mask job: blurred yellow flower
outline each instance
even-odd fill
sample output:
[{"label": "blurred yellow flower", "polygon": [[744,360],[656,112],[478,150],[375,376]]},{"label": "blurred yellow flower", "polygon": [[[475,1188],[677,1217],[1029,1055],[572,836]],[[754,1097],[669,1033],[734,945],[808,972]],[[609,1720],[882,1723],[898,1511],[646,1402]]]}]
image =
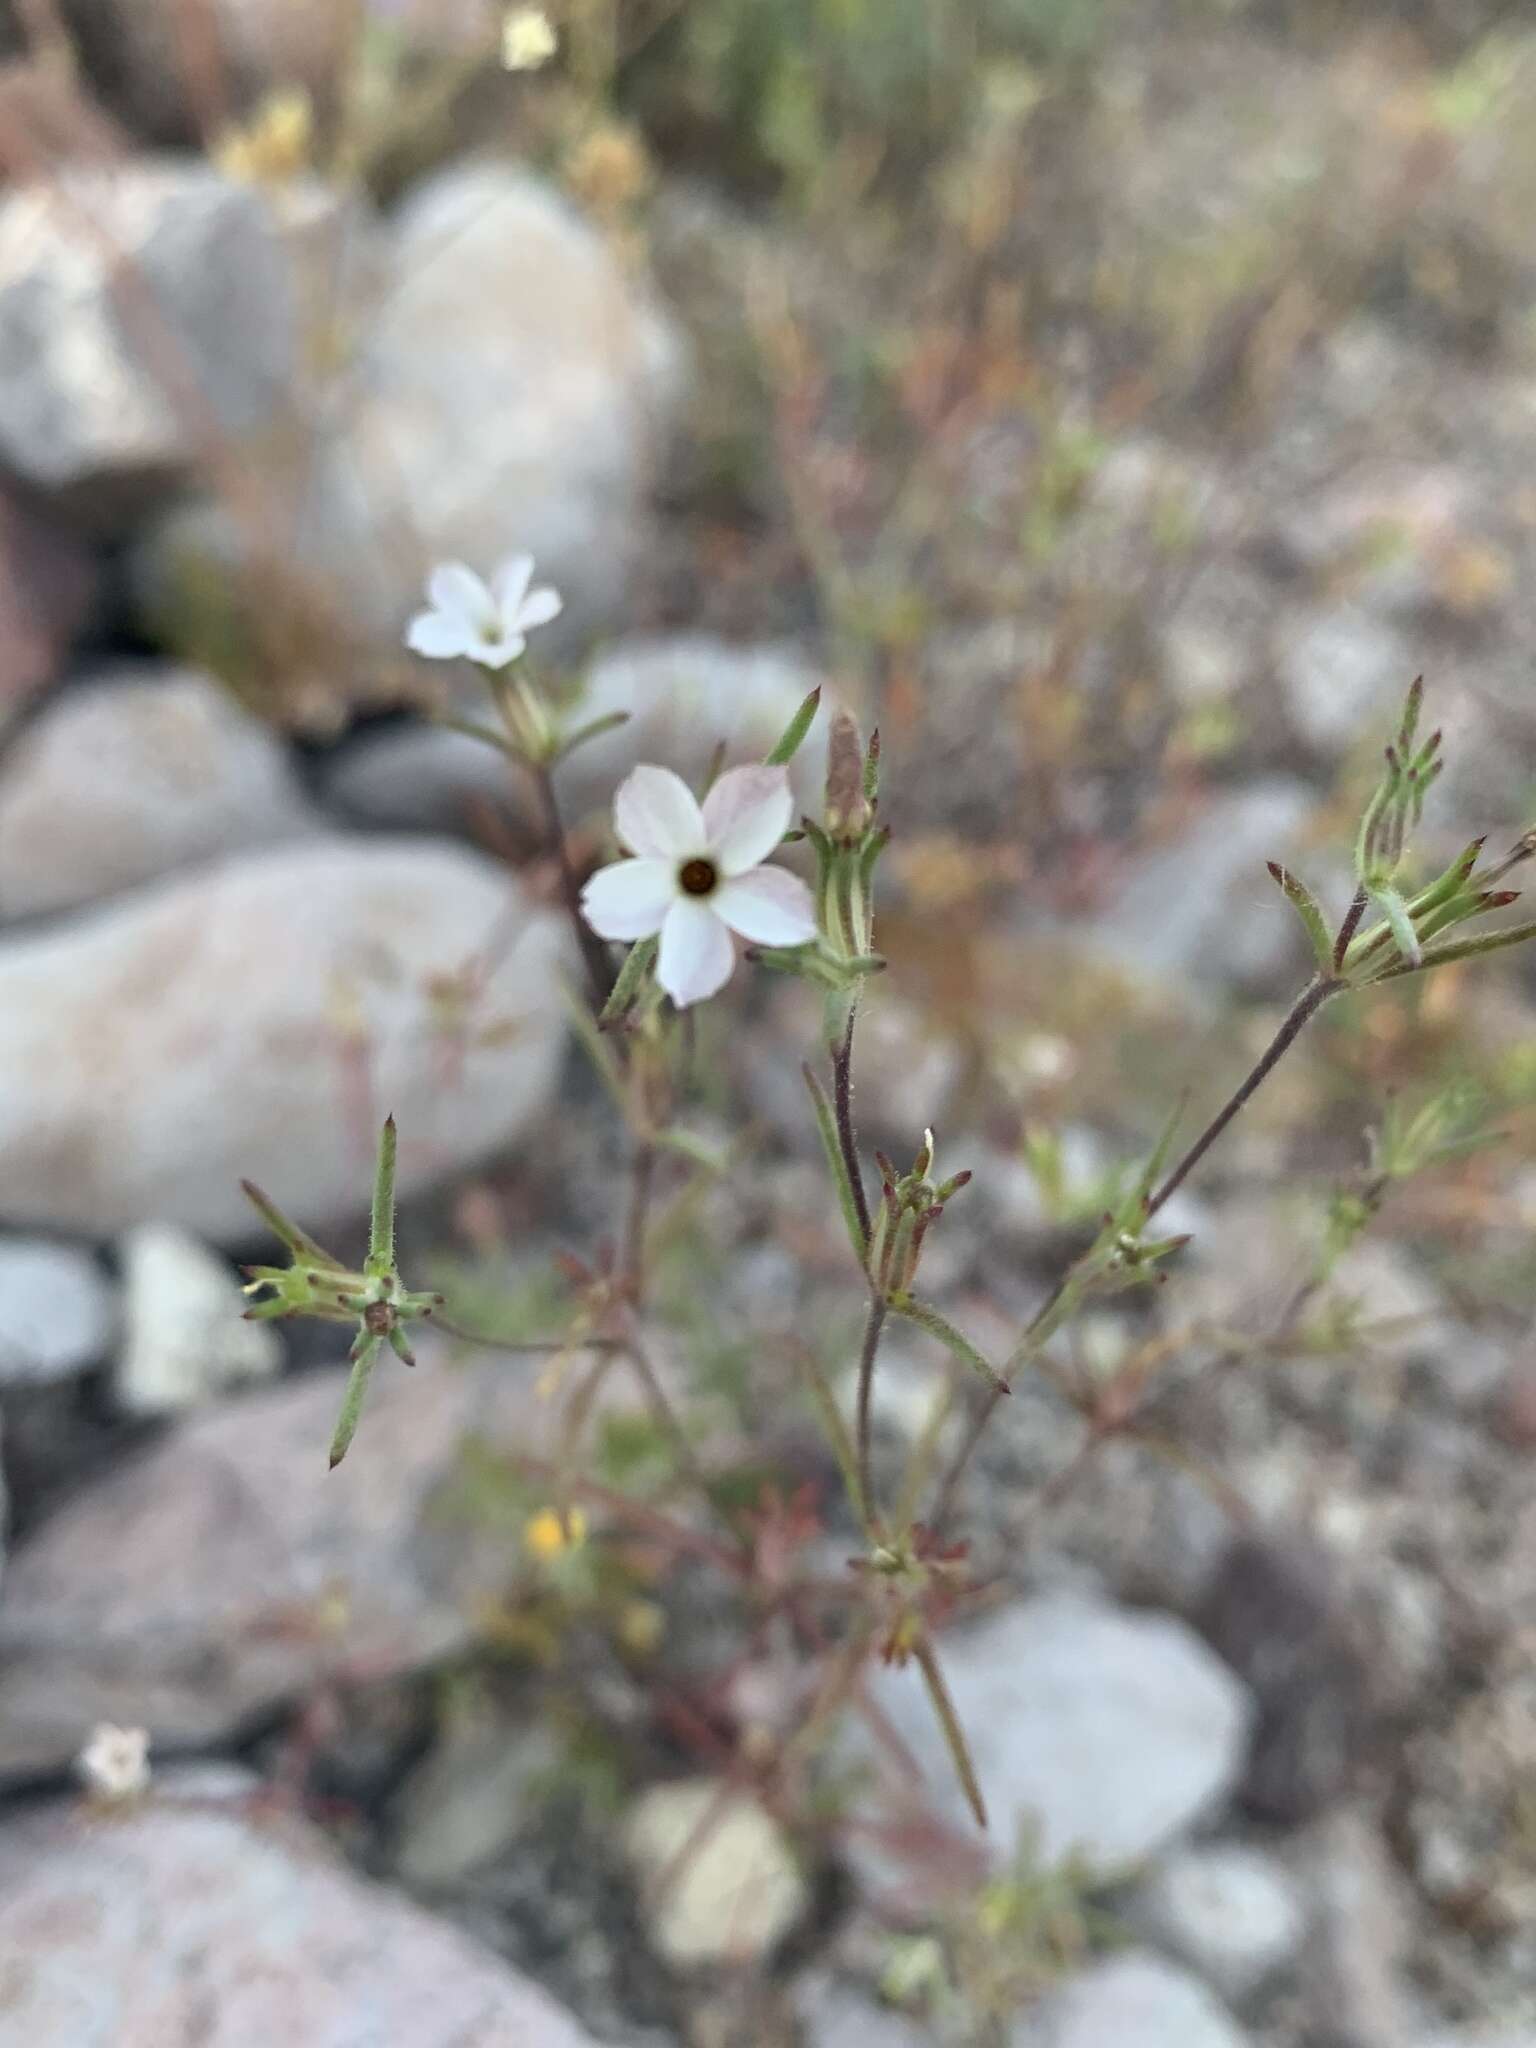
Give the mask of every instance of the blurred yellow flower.
[{"label": "blurred yellow flower", "polygon": [[618,1635],[623,1646],[633,1654],[648,1657],[658,1648],[666,1630],[666,1614],[656,1602],[636,1598],[627,1603],[619,1616]]},{"label": "blurred yellow flower", "polygon": [[510,8],[503,19],[501,55],[502,66],[509,71],[529,71],[541,68],[556,52],[558,45],[556,33],[547,16],[541,8],[525,6]]},{"label": "blurred yellow flower", "polygon": [[314,141],[314,109],[310,93],[301,86],[277,89],[264,99],[247,125],[228,130],[213,151],[216,163],[226,175],[246,183],[281,183],[296,177],[311,166]]},{"label": "blurred yellow flower", "polygon": [[579,1547],[585,1540],[588,1528],[587,1520],[581,1509],[573,1508],[562,1513],[547,1507],[531,1517],[525,1525],[524,1536],[528,1549],[541,1560],[550,1560],[567,1550]]}]

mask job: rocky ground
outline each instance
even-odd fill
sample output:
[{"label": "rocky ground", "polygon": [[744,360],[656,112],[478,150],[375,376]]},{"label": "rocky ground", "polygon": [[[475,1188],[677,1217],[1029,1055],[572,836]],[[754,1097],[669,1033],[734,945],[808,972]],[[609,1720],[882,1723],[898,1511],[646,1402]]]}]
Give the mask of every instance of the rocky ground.
[{"label": "rocky ground", "polygon": [[[560,1394],[515,1346],[570,1316],[560,1255],[614,1239],[619,1142],[560,993],[569,944],[534,805],[399,648],[428,563],[529,547],[567,602],[545,659],[592,715],[631,714],[561,773],[578,856],[597,858],[613,783],[632,762],[751,758],[819,679],[881,724],[893,839],[857,1098],[865,1143],[975,1169],[928,1255],[944,1310],[1000,1355],[1184,1089],[1211,1108],[1263,1046],[1307,966],[1264,861],[1283,858],[1344,907],[1353,821],[1406,682],[1423,670],[1452,759],[1425,826],[1433,850],[1511,838],[1536,815],[1536,354],[1536,38],[1496,9],[1155,6],[1090,43],[987,55],[915,184],[867,148],[856,94],[815,170],[709,122],[638,55],[595,100],[574,66],[508,80],[443,10],[384,9],[419,67],[454,64],[453,122],[350,164],[260,94],[332,61],[272,4],[218,10],[243,129],[207,151],[156,54],[171,11],[70,9],[97,102],[89,122],[36,48],[0,76],[0,1399],[9,1553],[0,1587],[0,2043],[578,2044],[835,2048],[1527,2048],[1536,2038],[1536,1270],[1531,967],[1481,963],[1329,1012],[1167,1214],[1191,1238],[1166,1289],[1096,1306],[1000,1410],[962,1501],[970,1589],[942,1646],[992,1820],[978,1835],[912,1671],[873,1670],[858,1714],[791,1773],[819,1676],[697,1553],[671,1556],[592,1496],[582,1540],[546,1535],[521,1457],[565,1458]],[[702,1018],[690,1131],[706,1154],[745,1121],[751,1144],[708,1193],[673,1159],[650,1331],[661,1378],[773,1544],[836,1576],[855,1541],[792,1363],[799,1338],[851,1365],[859,1315],[799,1080],[818,1016],[807,990],[742,979]],[[239,1181],[359,1252],[375,1127],[400,1120],[403,1248],[470,1338],[435,1335],[412,1375],[386,1361],[348,1463],[325,1474],[346,1336],[243,1320],[237,1261],[271,1254]],[[1491,1135],[1393,1187],[1379,1219],[1315,1286],[1330,1218],[1366,1185],[1367,1129],[1454,1083]],[[938,1369],[917,1331],[888,1343],[875,1414],[880,1482],[896,1487]],[[116,1804],[81,1794],[75,1761],[101,1724],[149,1733],[151,1789]],[[653,1443],[611,1386],[594,1404],[595,1485],[644,1490]],[[1145,1358],[1138,1435],[1083,1458],[1078,1395]],[[795,772],[813,802],[826,741],[819,722]]]}]

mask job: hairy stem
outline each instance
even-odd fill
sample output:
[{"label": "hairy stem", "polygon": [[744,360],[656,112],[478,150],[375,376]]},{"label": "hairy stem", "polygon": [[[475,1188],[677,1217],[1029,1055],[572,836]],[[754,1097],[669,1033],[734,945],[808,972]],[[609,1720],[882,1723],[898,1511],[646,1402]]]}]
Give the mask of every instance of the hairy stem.
[{"label": "hairy stem", "polygon": [[852,1062],[855,1024],[857,1012],[856,1002],[850,1001],[846,1027],[841,1045],[833,1047],[834,1105],[837,1136],[864,1243],[870,1243],[871,1221],[859,1160],[853,1118],[852,1095]]},{"label": "hairy stem", "polygon": [[616,979],[609,950],[587,924],[581,910],[581,882],[572,860],[551,772],[546,763],[529,763],[529,770],[539,803],[547,852],[554,859],[559,873],[562,899],[584,964],[597,1014],[601,1016]]},{"label": "hairy stem", "polygon": [[[1148,1220],[1162,1208],[1252,1098],[1322,1005],[1346,985],[1341,981],[1318,976],[1302,991],[1263,1054],[1219,1111],[1149,1197],[1145,1213]],[[969,1427],[941,1484],[930,1522],[935,1531],[942,1531],[953,1509],[962,1479],[1003,1395],[995,1387],[975,1409]],[[1055,1314],[1071,1282],[1070,1272],[1059,1282],[1027,1328],[1009,1362],[1009,1371],[1021,1361]]]},{"label": "hairy stem", "polygon": [[641,1305],[644,1292],[646,1235],[657,1160],[656,1148],[647,1138],[636,1139],[630,1166],[629,1193],[623,1228],[620,1271],[631,1300],[637,1309]]},{"label": "hairy stem", "polygon": [[1318,977],[1301,992],[1264,1053],[1239,1086],[1149,1198],[1145,1214],[1150,1220],[1165,1204],[1255,1094],[1315,1014],[1344,984],[1337,980]]},{"label": "hairy stem", "polygon": [[887,1315],[887,1302],[879,1295],[871,1299],[860,1356],[858,1371],[856,1411],[856,1452],[860,1489],[867,1512],[872,1520],[877,1521],[872,1484],[872,1399],[876,1359]]},{"label": "hairy stem", "polygon": [[667,1438],[679,1468],[704,1502],[710,1499],[706,1477],[698,1462],[693,1445],[665,1389],[636,1328],[630,1327],[625,1348],[640,1380],[657,1426]]}]

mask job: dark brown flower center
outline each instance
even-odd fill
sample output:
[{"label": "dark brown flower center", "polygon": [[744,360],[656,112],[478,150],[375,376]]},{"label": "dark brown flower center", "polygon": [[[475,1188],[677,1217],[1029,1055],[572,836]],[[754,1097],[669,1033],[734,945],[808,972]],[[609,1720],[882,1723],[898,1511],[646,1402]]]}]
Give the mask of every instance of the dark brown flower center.
[{"label": "dark brown flower center", "polygon": [[678,880],[683,891],[695,897],[709,896],[717,886],[718,874],[714,863],[707,858],[699,857],[687,861],[679,870]]}]

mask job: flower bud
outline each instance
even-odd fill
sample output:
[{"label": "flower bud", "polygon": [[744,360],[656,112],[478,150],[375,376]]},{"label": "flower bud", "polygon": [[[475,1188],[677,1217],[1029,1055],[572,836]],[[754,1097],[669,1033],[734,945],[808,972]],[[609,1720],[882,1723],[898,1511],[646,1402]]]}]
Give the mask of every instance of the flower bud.
[{"label": "flower bud", "polygon": [[849,847],[860,845],[874,822],[874,807],[865,790],[865,759],[856,722],[846,711],[839,711],[833,716],[828,739],[825,821],[826,833],[835,845]]}]

